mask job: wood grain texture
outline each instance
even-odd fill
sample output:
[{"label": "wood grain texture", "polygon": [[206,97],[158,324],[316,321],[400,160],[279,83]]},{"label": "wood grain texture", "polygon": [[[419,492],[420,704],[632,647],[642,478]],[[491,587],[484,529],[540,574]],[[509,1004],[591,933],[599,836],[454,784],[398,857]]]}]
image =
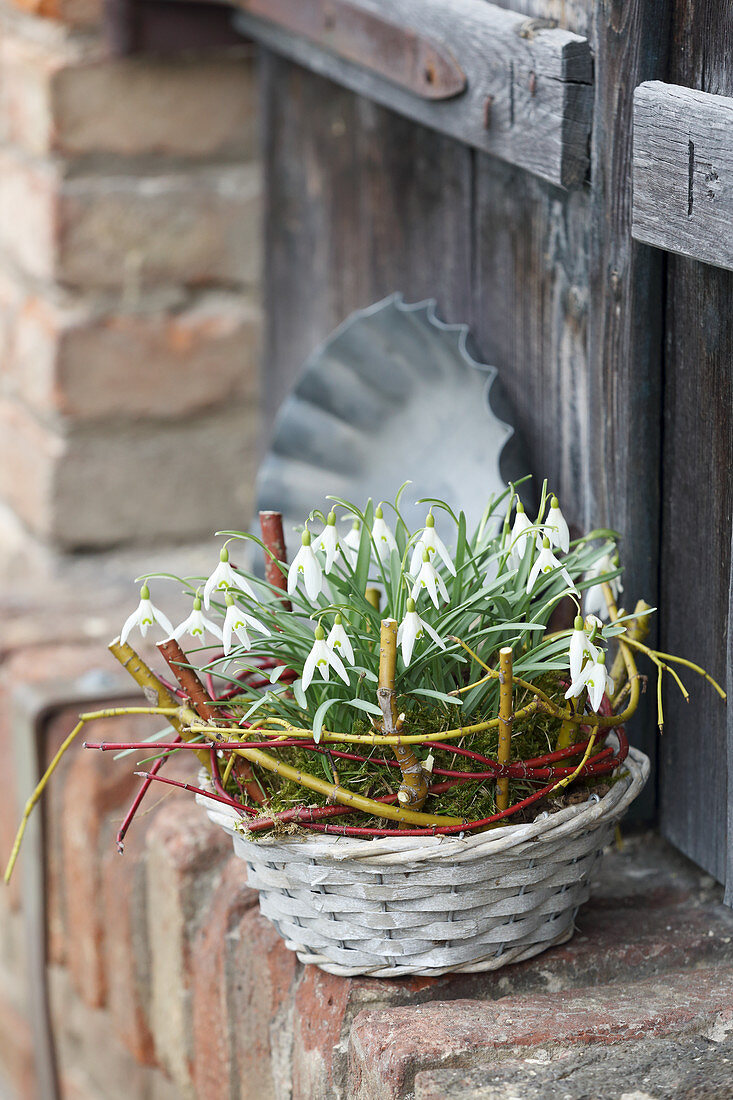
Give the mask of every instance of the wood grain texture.
[{"label": "wood grain texture", "polygon": [[634,97],[633,236],[639,241],[721,267],[733,270],[733,99],[660,82],[647,82],[637,87]]},{"label": "wood grain texture", "polygon": [[432,39],[453,56],[468,79],[465,93],[449,99],[431,102],[299,35],[247,11],[248,0],[241,0],[237,26],[246,34],[285,57],[419,123],[565,187],[581,185],[587,176],[592,99],[592,64],[588,42],[580,36],[476,0],[359,0],[359,5]]},{"label": "wood grain texture", "polygon": [[[723,683],[726,677],[726,641],[731,562],[730,543],[733,514],[733,273],[670,253],[667,262],[667,331],[665,352],[663,484],[660,636],[664,648],[698,661]],[[733,881],[733,836],[726,836],[726,821],[733,796],[733,786],[727,773],[728,735],[725,705],[707,688],[684,677],[693,699],[688,707],[668,693],[668,717],[660,754],[660,810],[662,831],[675,844],[719,879]],[[733,96],[733,2],[702,3],[697,0],[676,0],[668,80],[716,95]]]},{"label": "wood grain texture", "polygon": [[309,352],[348,314],[399,289],[410,302],[438,295],[443,320],[463,321],[470,292],[472,242],[471,237],[472,153],[467,148],[363,99],[268,52],[262,59],[262,99],[264,116],[266,192],[265,229],[265,296],[267,303],[263,389],[269,422]]},{"label": "wood grain texture", "polygon": [[546,476],[553,490],[559,494],[567,520],[580,532],[584,527],[588,510],[587,455],[590,442],[587,434],[588,218],[589,206],[587,192],[562,193],[523,173],[487,157],[477,156],[475,172],[475,252],[470,327],[486,360],[497,365],[511,401],[514,422],[520,431],[530,459],[530,468],[539,480]]},{"label": "wood grain texture", "polygon": [[[591,150],[591,190],[590,297],[587,450],[587,526],[608,525],[622,532],[621,554],[626,566],[624,604],[632,608],[640,597],[657,607],[658,571],[659,463],[660,459],[663,286],[662,256],[631,240],[632,90],[638,82],[659,76],[666,61],[663,53],[669,14],[667,0],[614,0],[597,4],[594,37],[596,72],[593,136]],[[652,758],[656,758],[657,739],[652,700],[644,696],[631,730],[636,743]],[[654,793],[651,784],[645,793],[642,811],[652,811]]]}]

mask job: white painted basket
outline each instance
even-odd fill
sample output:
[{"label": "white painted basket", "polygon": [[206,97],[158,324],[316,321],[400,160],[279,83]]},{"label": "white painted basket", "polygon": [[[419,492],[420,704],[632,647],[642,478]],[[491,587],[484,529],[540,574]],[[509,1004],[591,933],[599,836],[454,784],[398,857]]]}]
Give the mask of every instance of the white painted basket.
[{"label": "white painted basket", "polygon": [[347,837],[302,835],[264,840],[247,839],[237,812],[197,795],[210,818],[233,836],[235,853],[248,863],[248,885],[259,890],[260,908],[302,963],[313,963],[334,975],[388,977],[486,971],[529,958],[573,936],[576,909],[589,898],[591,873],[621,816],[643,788],[649,774],[649,759],[632,748],[616,782],[605,796],[538,817],[535,821],[467,836],[393,837],[363,841]]}]

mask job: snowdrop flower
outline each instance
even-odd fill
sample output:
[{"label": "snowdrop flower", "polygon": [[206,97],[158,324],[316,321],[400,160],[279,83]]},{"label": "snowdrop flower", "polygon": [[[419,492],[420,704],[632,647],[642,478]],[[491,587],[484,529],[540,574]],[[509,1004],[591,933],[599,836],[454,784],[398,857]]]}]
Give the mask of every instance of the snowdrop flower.
[{"label": "snowdrop flower", "polygon": [[[558,498],[553,495],[547,518],[544,525],[544,533],[550,540],[551,545],[557,547],[565,553],[568,553],[570,539],[568,525],[560,509]],[[541,548],[540,540],[538,536],[538,548]]]},{"label": "snowdrop flower", "polygon": [[255,594],[248,582],[242,577],[237,574],[229,563],[229,553],[225,546],[220,552],[220,562],[205,583],[203,591],[203,604],[205,609],[209,611],[211,598],[214,591],[234,589],[241,591],[252,599],[256,599]]},{"label": "snowdrop flower", "polygon": [[528,542],[532,536],[526,532],[532,525],[525,512],[524,505],[518,500],[514,523],[511,530],[510,542],[511,550],[510,554],[513,564],[519,567],[522,563]]},{"label": "snowdrop flower", "polygon": [[358,519],[354,519],[351,530],[343,539],[341,543],[341,547],[345,556],[352,568],[355,568],[357,560],[361,537],[361,527]]},{"label": "snowdrop flower", "polygon": [[597,647],[592,644],[587,635],[584,622],[581,616],[576,616],[574,623],[574,628],[571,636],[569,648],[569,664],[571,679],[571,685],[578,681],[586,658],[595,659],[599,651]]},{"label": "snowdrop flower", "polygon": [[545,537],[543,541],[543,545],[539,555],[530,572],[527,584],[527,593],[531,594],[538,577],[557,569],[567,585],[573,592],[577,592],[569,573],[561,564],[551,551],[549,538]]},{"label": "snowdrop flower", "polygon": [[253,629],[267,636],[271,634],[270,630],[257,619],[241,610],[235,603],[234,598],[229,592],[225,598],[227,606],[227,610],[223,626],[223,633],[224,653],[229,656],[232,645],[232,634],[236,635],[245,648],[249,649],[251,644],[247,628],[247,623]]},{"label": "snowdrop flower", "polygon": [[401,646],[403,659],[405,666],[409,666],[412,656],[415,642],[427,632],[433,642],[443,649],[447,648],[445,644],[432,627],[428,624],[417,614],[415,600],[410,597],[407,601],[407,608],[405,616],[398,628],[397,637],[397,644]]},{"label": "snowdrop flower", "polygon": [[414,576],[422,563],[422,550],[427,549],[430,554],[437,552],[451,576],[456,576],[456,569],[447,549],[435,530],[435,520],[432,512],[427,515],[425,527],[413,551],[409,570]]},{"label": "snowdrop flower", "polygon": [[287,589],[290,596],[294,593],[301,578],[302,578],[308,598],[311,602],[315,602],[321,590],[323,581],[322,570],[311,545],[311,534],[307,529],[302,532],[302,544],[289,569]]},{"label": "snowdrop flower", "polygon": [[[584,606],[587,615],[596,615],[606,619],[610,616],[601,584],[596,584],[587,589],[584,595]],[[592,568],[585,573],[584,579],[589,580],[618,568],[619,562],[617,552],[612,558],[610,554],[604,555]],[[620,576],[608,581],[608,583],[615,601],[624,590]]]},{"label": "snowdrop flower", "polygon": [[326,525],[314,545],[314,550],[324,552],[326,556],[325,570],[326,574],[330,573],[337,556],[339,549],[338,535],[336,529],[336,518],[335,514],[332,510],[328,515]]},{"label": "snowdrop flower", "polygon": [[354,657],[353,648],[349,638],[342,624],[342,618],[340,614],[336,614],[333,626],[327,638],[327,644],[333,650],[339,649],[342,657],[352,665],[354,664]]},{"label": "snowdrop flower", "polygon": [[173,634],[173,626],[163,612],[153,605],[147,584],[143,584],[140,590],[140,601],[138,606],[127,619],[124,624],[120,636],[120,641],[123,646],[135,626],[139,627],[141,635],[145,638],[148,628],[154,623],[158,623],[163,629],[168,637]]},{"label": "snowdrop flower", "polygon": [[375,510],[375,516],[372,528],[372,534],[376,547],[379,559],[382,564],[389,561],[390,555],[392,550],[398,551],[397,543],[393,534],[383,517],[383,511],[380,504]]},{"label": "snowdrop flower", "polygon": [[422,589],[426,589],[436,609],[440,607],[438,596],[442,597],[445,602],[449,602],[449,595],[442,577],[437,572],[430,561],[429,552],[425,548],[422,555],[422,564],[412,589],[411,596],[414,601]]},{"label": "snowdrop flower", "polygon": [[606,668],[605,662],[606,656],[604,650],[598,650],[594,659],[587,662],[585,667],[577,680],[572,683],[565,694],[566,699],[574,698],[581,694],[584,687],[588,688],[588,697],[592,708],[595,712],[599,710],[604,693],[613,690],[613,682]]},{"label": "snowdrop flower", "polygon": [[197,595],[193,602],[193,608],[189,616],[174,630],[172,636],[177,641],[187,632],[194,640],[202,640],[207,631],[221,641],[223,637],[221,629],[214,623],[205,617],[201,609],[201,600]]},{"label": "snowdrop flower", "polygon": [[312,648],[305,661],[302,679],[302,687],[305,692],[312,681],[316,670],[324,680],[328,681],[330,677],[330,668],[334,669],[338,676],[348,685],[349,681],[348,674],[340,658],[328,644],[325,638],[323,627],[319,624],[315,631],[315,640]]}]

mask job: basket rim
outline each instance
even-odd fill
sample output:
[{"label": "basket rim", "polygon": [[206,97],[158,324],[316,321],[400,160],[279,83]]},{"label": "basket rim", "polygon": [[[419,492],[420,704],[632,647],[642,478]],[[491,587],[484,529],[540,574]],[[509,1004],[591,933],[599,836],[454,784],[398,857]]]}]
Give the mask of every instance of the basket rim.
[{"label": "basket rim", "polygon": [[240,852],[253,862],[269,859],[303,859],[341,862],[349,859],[361,862],[397,863],[452,858],[462,861],[506,852],[529,843],[555,842],[597,827],[620,817],[644,787],[650,772],[650,760],[642,751],[630,748],[617,780],[608,793],[601,798],[566,807],[553,813],[545,811],[532,822],[513,825],[468,835],[376,838],[368,840],[325,834],[306,836],[301,834],[259,838],[248,834],[237,812],[197,794],[196,801],[205,811],[210,819],[235,838]]}]

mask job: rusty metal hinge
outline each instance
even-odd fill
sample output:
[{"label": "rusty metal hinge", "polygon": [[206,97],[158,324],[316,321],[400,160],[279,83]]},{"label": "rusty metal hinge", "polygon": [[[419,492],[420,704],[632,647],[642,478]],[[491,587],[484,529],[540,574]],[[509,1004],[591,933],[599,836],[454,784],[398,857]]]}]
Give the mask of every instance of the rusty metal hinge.
[{"label": "rusty metal hinge", "polygon": [[448,99],[464,91],[467,83],[464,72],[446,48],[411,28],[391,22],[375,12],[369,11],[345,0],[236,0],[237,8],[309,40],[342,58],[365,68],[425,99],[436,100]]}]

